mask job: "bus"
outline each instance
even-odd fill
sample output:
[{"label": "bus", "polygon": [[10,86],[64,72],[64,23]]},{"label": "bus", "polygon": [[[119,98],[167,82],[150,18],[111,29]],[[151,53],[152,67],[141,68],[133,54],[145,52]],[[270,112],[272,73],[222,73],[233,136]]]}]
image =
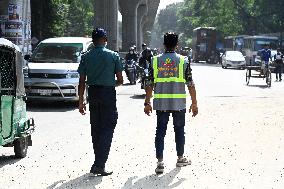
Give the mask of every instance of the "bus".
[{"label": "bus", "polygon": [[195,62],[199,62],[204,61],[210,63],[217,63],[218,61],[217,51],[216,47],[217,41],[217,33],[216,28],[212,27],[199,27],[193,30],[192,48],[193,46],[193,61]]},{"label": "bus", "polygon": [[240,35],[238,36],[229,36],[224,38],[224,50],[229,51],[242,51],[242,50],[244,47],[244,37],[248,37],[248,35]]},{"label": "bus", "polygon": [[257,59],[258,52],[262,49],[263,49],[266,44],[270,44],[269,45],[272,51],[272,54],[275,54],[275,50],[276,51],[279,44],[279,40],[278,37],[266,36],[246,36],[248,37],[244,37],[244,46],[243,50],[244,54],[246,57],[246,63],[250,65],[256,65],[257,63],[256,59]]}]

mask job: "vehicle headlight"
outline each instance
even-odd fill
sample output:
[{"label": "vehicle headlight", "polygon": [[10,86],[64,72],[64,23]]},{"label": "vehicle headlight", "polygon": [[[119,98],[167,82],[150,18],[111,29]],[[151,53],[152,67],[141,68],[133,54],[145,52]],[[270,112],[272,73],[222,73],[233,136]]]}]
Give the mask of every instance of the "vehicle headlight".
[{"label": "vehicle headlight", "polygon": [[66,76],[67,79],[74,78],[79,78],[79,73],[68,73]]}]

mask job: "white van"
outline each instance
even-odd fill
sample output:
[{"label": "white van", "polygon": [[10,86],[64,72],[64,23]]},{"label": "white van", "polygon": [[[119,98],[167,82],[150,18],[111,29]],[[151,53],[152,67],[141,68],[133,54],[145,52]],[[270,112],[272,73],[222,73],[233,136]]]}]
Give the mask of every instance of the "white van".
[{"label": "white van", "polygon": [[24,68],[25,78],[25,85],[26,93],[28,100],[44,100],[67,101],[75,101],[79,100],[78,95],[79,75],[77,71],[80,61],[81,54],[93,47],[92,38],[74,37],[63,37],[61,38],[53,38],[47,39],[41,42],[35,49],[31,56],[27,55],[26,54],[25,58],[28,62],[26,68]]}]

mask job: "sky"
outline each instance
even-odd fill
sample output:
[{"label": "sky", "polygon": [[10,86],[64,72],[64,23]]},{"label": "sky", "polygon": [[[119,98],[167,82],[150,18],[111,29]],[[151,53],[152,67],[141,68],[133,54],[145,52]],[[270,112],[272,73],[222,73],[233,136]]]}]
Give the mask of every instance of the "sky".
[{"label": "sky", "polygon": [[[158,11],[159,10],[166,8],[167,5],[178,2],[182,2],[184,0],[160,0],[160,3]],[[119,15],[118,14],[119,17],[120,22],[122,19],[120,12]]]}]

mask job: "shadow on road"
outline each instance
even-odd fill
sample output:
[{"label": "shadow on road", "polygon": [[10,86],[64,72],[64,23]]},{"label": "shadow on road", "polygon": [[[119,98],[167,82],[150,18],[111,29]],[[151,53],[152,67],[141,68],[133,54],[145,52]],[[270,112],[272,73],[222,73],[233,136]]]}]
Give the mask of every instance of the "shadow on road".
[{"label": "shadow on road", "polygon": [[178,178],[178,181],[174,183],[172,183],[180,171],[180,168],[176,168],[164,175],[159,176],[155,175],[157,174],[149,175],[134,182],[132,181],[134,180],[138,177],[137,176],[129,178],[126,182],[122,188],[123,189],[142,189],[140,188],[147,189],[171,189],[176,187],[186,180],[185,178]]},{"label": "shadow on road", "polygon": [[27,110],[31,112],[63,112],[72,111],[76,109],[77,109],[77,104],[74,102],[28,102],[27,105]]},{"label": "shadow on road", "polygon": [[145,94],[140,94],[142,95],[134,95],[129,98],[133,99],[145,99],[146,94],[145,96]]},{"label": "shadow on road", "polygon": [[255,87],[263,89],[268,89],[271,88],[266,85],[246,85],[249,87]]},{"label": "shadow on road", "polygon": [[0,168],[1,168],[7,165],[11,165],[21,160],[21,159],[16,158],[14,155],[9,155],[11,156],[0,156]]},{"label": "shadow on road", "polygon": [[95,189],[96,187],[96,185],[100,184],[102,181],[102,177],[98,177],[92,176],[89,174],[85,174],[75,179],[64,183],[64,180],[61,180],[56,182],[50,186],[45,189],[69,189],[74,188],[91,189]]}]

